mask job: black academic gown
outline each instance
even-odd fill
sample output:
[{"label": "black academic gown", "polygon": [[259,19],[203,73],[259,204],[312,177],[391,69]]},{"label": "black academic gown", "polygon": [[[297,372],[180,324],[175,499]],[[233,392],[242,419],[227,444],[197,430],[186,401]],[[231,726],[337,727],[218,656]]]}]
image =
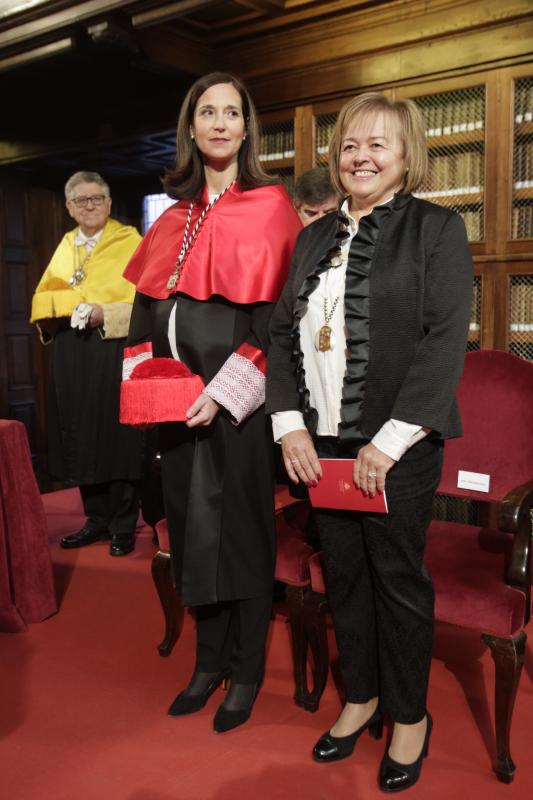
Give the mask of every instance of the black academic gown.
[{"label": "black academic gown", "polygon": [[[259,596],[271,592],[274,569],[275,545],[273,494],[273,448],[270,424],[262,406],[236,427],[222,407],[211,425],[190,429],[183,423],[165,423],[160,425],[160,436],[165,510],[168,522],[175,579],[185,606],[194,606]],[[179,357],[193,373],[200,375],[207,385],[235,350],[245,341],[266,352],[268,341],[268,326],[273,305],[269,303],[243,305],[232,303],[217,295],[204,302],[179,294],[166,300],[158,300],[137,292],[133,309],[128,345],[133,346],[151,339],[154,357],[172,357],[168,337],[168,323],[173,304],[177,303],[176,318],[176,340]]]},{"label": "black academic gown", "polygon": [[125,339],[103,339],[98,329],[92,328],[81,331],[70,327],[69,320],[65,318],[51,345],[52,352],[48,391],[49,472],[53,478],[70,485],[89,485],[109,482],[115,480],[139,480],[141,469],[142,432],[119,423],[120,390]]}]

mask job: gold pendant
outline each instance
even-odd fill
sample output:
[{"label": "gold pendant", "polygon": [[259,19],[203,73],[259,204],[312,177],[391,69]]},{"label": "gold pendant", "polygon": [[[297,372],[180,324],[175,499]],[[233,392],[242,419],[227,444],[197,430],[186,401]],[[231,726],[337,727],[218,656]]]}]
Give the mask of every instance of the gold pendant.
[{"label": "gold pendant", "polygon": [[317,332],[315,336],[315,347],[318,351],[323,352],[334,349],[336,342],[336,337],[330,326],[325,324]]}]

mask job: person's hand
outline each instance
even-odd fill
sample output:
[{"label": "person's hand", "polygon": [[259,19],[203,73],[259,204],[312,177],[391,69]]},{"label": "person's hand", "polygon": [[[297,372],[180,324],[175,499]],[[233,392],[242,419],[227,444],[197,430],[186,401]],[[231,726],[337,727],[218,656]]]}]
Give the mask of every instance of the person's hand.
[{"label": "person's hand", "polygon": [[103,309],[101,305],[97,304],[92,304],[92,310],[89,317],[89,327],[93,328],[101,326],[104,322],[104,318]]},{"label": "person's hand", "polygon": [[194,402],[186,412],[188,418],[186,425],[190,428],[198,426],[207,426],[211,424],[219,410],[218,404],[206,394],[202,393]]},{"label": "person's hand", "polygon": [[354,463],[353,472],[353,480],[356,486],[371,497],[374,497],[376,490],[383,493],[385,486],[385,479],[386,475],[396,462],[376,447],[371,442],[359,450],[357,458]]},{"label": "person's hand", "polygon": [[307,486],[316,485],[322,476],[322,469],[311,437],[307,430],[302,429],[287,433],[281,439],[282,453],[286,470],[291,480],[297,484],[301,479]]}]

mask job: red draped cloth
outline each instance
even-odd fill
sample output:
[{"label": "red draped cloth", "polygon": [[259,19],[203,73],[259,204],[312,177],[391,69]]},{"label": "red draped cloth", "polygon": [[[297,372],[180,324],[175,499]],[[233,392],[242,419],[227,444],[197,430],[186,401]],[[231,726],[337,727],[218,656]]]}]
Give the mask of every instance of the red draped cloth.
[{"label": "red draped cloth", "polygon": [[41,621],[57,611],[44,509],[33,471],[25,427],[22,423],[16,421],[0,420],[0,631],[16,632],[25,630],[28,623]]}]

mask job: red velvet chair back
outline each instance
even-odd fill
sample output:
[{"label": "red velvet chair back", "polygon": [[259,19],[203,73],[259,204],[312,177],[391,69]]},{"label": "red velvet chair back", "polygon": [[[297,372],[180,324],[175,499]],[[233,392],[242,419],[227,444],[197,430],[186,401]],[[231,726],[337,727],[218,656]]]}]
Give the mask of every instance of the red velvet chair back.
[{"label": "red velvet chair back", "polygon": [[[498,351],[482,350],[466,354],[464,371],[459,387],[457,397],[462,419],[464,437],[446,441],[442,479],[438,489],[439,493],[485,501],[502,499],[511,489],[533,478],[533,364],[508,353]],[[462,470],[490,475],[490,489],[488,493],[457,488],[458,470]]]}]

